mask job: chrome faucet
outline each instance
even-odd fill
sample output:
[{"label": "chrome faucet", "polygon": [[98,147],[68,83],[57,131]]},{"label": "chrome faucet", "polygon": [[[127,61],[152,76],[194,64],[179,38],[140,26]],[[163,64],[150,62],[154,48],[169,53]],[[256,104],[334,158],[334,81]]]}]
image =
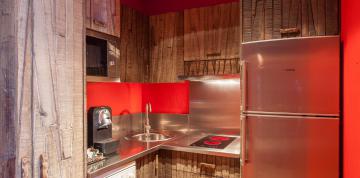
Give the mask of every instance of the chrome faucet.
[{"label": "chrome faucet", "polygon": [[146,108],[145,119],[145,126],[144,124],[145,128],[145,132],[146,136],[149,136],[151,127],[149,121],[149,112],[152,112],[152,108],[150,103],[147,103],[145,107],[146,107],[145,110]]}]

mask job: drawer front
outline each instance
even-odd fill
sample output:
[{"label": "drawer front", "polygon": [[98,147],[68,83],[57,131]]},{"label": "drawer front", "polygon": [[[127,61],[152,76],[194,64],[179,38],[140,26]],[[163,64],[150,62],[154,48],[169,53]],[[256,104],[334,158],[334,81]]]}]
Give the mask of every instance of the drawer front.
[{"label": "drawer front", "polygon": [[159,168],[159,174],[172,175],[177,171],[183,171],[183,172],[209,176],[212,177],[240,177],[240,159],[220,157],[216,156],[200,154],[175,151],[163,150],[159,150],[159,162],[158,160]]}]

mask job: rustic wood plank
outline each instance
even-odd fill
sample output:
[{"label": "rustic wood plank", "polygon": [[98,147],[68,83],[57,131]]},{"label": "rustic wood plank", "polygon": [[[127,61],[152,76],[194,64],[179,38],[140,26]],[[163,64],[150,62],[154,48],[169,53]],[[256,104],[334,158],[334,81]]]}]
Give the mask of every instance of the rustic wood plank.
[{"label": "rustic wood plank", "polygon": [[3,123],[0,130],[0,139],[1,143],[6,143],[7,146],[0,149],[0,155],[1,159],[0,164],[0,177],[15,177],[16,151],[16,132],[15,128],[16,118],[15,114],[17,109],[16,101],[17,101],[16,89],[17,79],[17,65],[16,36],[16,1],[5,0],[0,2],[0,20],[2,24],[0,27],[0,122]]},{"label": "rustic wood plank", "polygon": [[242,41],[245,42],[251,41],[252,33],[252,23],[253,19],[252,10],[252,0],[242,0],[242,10],[241,8],[242,16]]},{"label": "rustic wood plank", "polygon": [[301,25],[302,23],[301,28],[302,26],[301,31],[301,36],[305,37],[308,36],[309,36],[309,31],[310,29],[309,24],[309,20],[312,15],[313,14],[309,14],[309,3],[308,5],[309,0],[301,0]]},{"label": "rustic wood plank", "polygon": [[264,21],[264,39],[271,39],[273,38],[273,34],[274,28],[273,30],[274,24],[274,11],[273,4],[274,4],[273,0],[265,0],[264,3]]},{"label": "rustic wood plank", "polygon": [[187,61],[210,59],[228,58],[239,57],[240,29],[240,3],[228,3],[214,6],[185,10],[184,15],[184,60]]},{"label": "rustic wood plank", "polygon": [[282,17],[281,4],[282,0],[273,0],[273,26],[272,39],[276,39],[281,38],[280,29],[281,29]]},{"label": "rustic wood plank", "polygon": [[[9,92],[16,89],[19,93],[14,101],[18,101],[18,109],[12,113],[17,113],[19,123],[17,140],[18,158],[28,155],[33,161],[29,174],[33,177],[40,177],[40,155],[48,155],[48,177],[83,177],[85,172],[83,126],[83,92],[84,87],[83,78],[84,74],[83,63],[83,0],[77,0],[73,1],[67,0],[55,1],[21,1],[13,11],[17,13],[18,18],[25,20],[13,21],[18,24],[12,30],[17,33],[18,40],[17,47],[16,58],[8,57],[17,65],[19,70],[16,78],[11,79],[18,83],[17,88],[10,88]],[[7,74],[6,79],[13,76],[2,68],[1,61],[1,74]],[[16,177],[20,177],[22,171],[17,167]],[[13,63],[8,63],[6,68],[11,68]],[[1,170],[2,175],[7,175],[7,171]],[[9,122],[7,127],[15,130]],[[2,29],[0,34],[6,34]],[[5,42],[1,36],[1,43]],[[5,12],[1,15],[10,15]],[[13,142],[8,142],[9,147]],[[13,151],[15,146],[10,146]],[[7,165],[8,169],[12,166]],[[7,177],[15,177],[8,175]]]},{"label": "rustic wood plank", "polygon": [[188,9],[184,11],[184,59],[185,61],[192,60],[197,60],[204,59],[205,57],[204,47],[205,37],[204,30],[205,32],[205,8],[196,8],[192,9]]},{"label": "rustic wood plank", "polygon": [[[3,28],[0,27],[0,39],[1,43],[0,52],[0,79],[0,86],[5,86],[7,93],[0,92],[0,108],[4,109],[0,116],[1,123],[5,123],[10,126],[9,130],[5,129],[1,129],[0,134],[2,139],[5,139],[0,141],[8,143],[9,148],[3,149],[0,152],[0,156],[4,158],[4,160],[8,159],[11,154],[2,154],[9,149],[14,150],[15,146],[13,141],[6,141],[6,138],[10,138],[11,134],[11,130],[15,131],[10,120],[8,121],[2,119],[3,114],[7,115],[7,119],[11,119],[14,113],[18,112],[18,139],[16,147],[18,148],[17,162],[19,162],[19,158],[25,157],[29,158],[29,163],[28,174],[30,178],[32,175],[32,146],[32,119],[31,112],[32,93],[31,80],[32,62],[33,54],[31,49],[33,44],[32,37],[32,30],[33,18],[31,14],[32,12],[32,7],[29,7],[28,2],[21,2],[13,5],[18,7],[17,17],[25,20],[17,23],[19,29],[16,35],[18,39],[13,38],[16,36],[5,36],[9,35],[10,30],[14,33],[16,32],[14,24],[16,23],[12,17],[16,10],[10,8],[6,1],[5,4],[0,5],[0,11],[5,12],[0,15],[0,21],[8,25],[2,25]],[[22,174],[20,169],[16,169],[16,174],[11,163],[15,164],[15,157],[13,157],[13,163],[11,160],[5,161],[0,165],[0,177],[18,177]],[[17,90],[18,94],[17,98],[18,104],[18,109],[13,111],[9,110],[14,98],[11,98],[12,92],[15,88],[11,87],[12,83],[8,81],[3,85],[4,80],[9,80],[18,83]],[[17,63],[18,69],[18,78],[13,78],[12,73],[7,70],[17,71],[12,67]],[[17,53],[15,50],[15,46],[12,46],[11,40],[17,40]],[[1,132],[9,132],[7,136]],[[8,112],[13,112],[13,114],[7,113]],[[1,105],[5,103],[5,107]],[[6,164],[6,168],[2,166]],[[4,73],[6,77],[2,76]],[[11,60],[12,62],[6,61]]]},{"label": "rustic wood plank", "polygon": [[339,1],[337,0],[326,0],[325,2],[326,8],[325,6],[326,14],[326,35],[335,35],[339,34]]},{"label": "rustic wood plank", "polygon": [[265,13],[264,8],[265,10],[265,5],[264,0],[253,0],[252,3],[252,17],[253,15],[252,35],[251,39],[254,41],[261,40],[265,39],[264,28],[265,30],[265,22],[264,24]]},{"label": "rustic wood plank", "polygon": [[140,13],[133,9],[129,7],[122,5],[121,14],[121,33],[122,35],[120,45],[120,75],[121,81],[128,82],[144,82],[148,81],[149,65],[149,17]]},{"label": "rustic wood plank", "polygon": [[172,152],[170,151],[166,151],[166,167],[165,167],[166,169],[165,176],[171,176],[172,170],[171,172],[172,168]]},{"label": "rustic wood plank", "polygon": [[317,13],[314,13],[314,21],[316,32],[316,34],[322,36],[326,34],[326,20],[325,2],[328,0],[312,0],[312,6],[314,10],[314,12],[316,11]]},{"label": "rustic wood plank", "polygon": [[[282,38],[293,37],[298,37],[332,35],[339,35],[339,17],[338,13],[339,0],[243,0],[242,5],[242,38],[244,42],[257,40]],[[288,29],[300,29],[297,31],[288,33]]]},{"label": "rustic wood plank", "polygon": [[183,58],[183,35],[183,29],[184,31],[183,22],[184,16],[182,12],[177,13],[170,13],[153,16],[150,17],[150,73],[149,82],[176,82],[177,80],[178,72],[182,71],[180,66],[180,70],[178,70],[178,65],[182,64]]}]

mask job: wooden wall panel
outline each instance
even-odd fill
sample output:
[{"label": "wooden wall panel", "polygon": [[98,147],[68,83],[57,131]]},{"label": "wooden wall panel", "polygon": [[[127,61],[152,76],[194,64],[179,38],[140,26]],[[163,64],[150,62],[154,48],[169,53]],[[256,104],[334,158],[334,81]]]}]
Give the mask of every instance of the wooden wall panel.
[{"label": "wooden wall panel", "polygon": [[158,152],[154,152],[136,160],[136,178],[158,178]]},{"label": "wooden wall panel", "polygon": [[121,81],[128,82],[144,82],[148,81],[149,65],[149,17],[140,13],[133,9],[122,5],[121,14],[121,33],[122,35],[120,45],[121,76],[120,75]]},{"label": "wooden wall panel", "polygon": [[149,82],[177,82],[177,76],[182,74],[183,70],[184,50],[184,16],[183,12],[179,12],[175,13],[170,13],[153,16],[150,17],[150,63]]},{"label": "wooden wall panel", "polygon": [[242,3],[242,34],[244,42],[251,41],[271,39],[275,39],[285,37],[295,37],[300,36],[304,37],[308,36],[339,35],[339,19],[338,0],[243,0]]},{"label": "wooden wall panel", "polygon": [[236,178],[240,177],[240,159],[236,158],[229,158],[210,155],[166,150],[162,150],[149,154],[136,160],[136,177],[139,178],[191,178],[189,177],[198,178],[221,178]]},{"label": "wooden wall panel", "polygon": [[[85,168],[84,139],[84,116],[83,112],[84,106],[84,70],[83,57],[84,41],[83,16],[83,0],[73,0],[25,1],[1,1],[0,6],[0,17],[3,24],[0,28],[0,89],[1,106],[0,119],[4,128],[0,129],[0,141],[7,144],[0,148],[1,161],[0,168],[0,177],[19,177],[23,174],[28,177],[39,177],[46,174],[50,177],[84,177]],[[43,169],[44,173],[40,172],[40,156],[47,157],[48,169]]]},{"label": "wooden wall panel", "polygon": [[158,167],[157,176],[160,178],[180,178],[189,176],[192,177],[222,177],[226,178],[233,177],[240,177],[240,159],[232,158],[221,157],[217,156],[193,153],[165,150],[161,150],[157,153],[158,155]]},{"label": "wooden wall panel", "polygon": [[240,54],[240,50],[239,46],[240,40],[240,3],[234,3],[221,4],[219,5],[201,8],[189,9],[184,11],[184,60],[189,61],[211,59],[221,59],[238,58]]},{"label": "wooden wall panel", "polygon": [[193,9],[189,9],[184,11],[184,61],[188,61],[206,59],[205,54],[205,8],[197,8]]},{"label": "wooden wall panel", "polygon": [[16,1],[10,0],[0,1],[0,23],[1,21],[0,30],[0,124],[1,122],[0,131],[0,142],[2,145],[0,148],[0,177],[15,177],[16,157],[16,131],[15,125],[17,122],[16,114],[17,108],[17,87],[17,72],[16,29]]}]

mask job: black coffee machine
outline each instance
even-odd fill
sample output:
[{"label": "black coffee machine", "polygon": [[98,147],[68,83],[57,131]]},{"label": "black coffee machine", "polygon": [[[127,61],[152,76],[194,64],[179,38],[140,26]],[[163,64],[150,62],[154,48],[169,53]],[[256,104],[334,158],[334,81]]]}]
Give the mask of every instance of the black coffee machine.
[{"label": "black coffee machine", "polygon": [[97,149],[105,155],[107,155],[116,152],[116,150],[118,146],[118,141],[113,139],[112,138],[112,119],[111,108],[106,106],[101,106],[103,107],[94,107],[89,109],[88,114],[88,147],[93,147]]}]

